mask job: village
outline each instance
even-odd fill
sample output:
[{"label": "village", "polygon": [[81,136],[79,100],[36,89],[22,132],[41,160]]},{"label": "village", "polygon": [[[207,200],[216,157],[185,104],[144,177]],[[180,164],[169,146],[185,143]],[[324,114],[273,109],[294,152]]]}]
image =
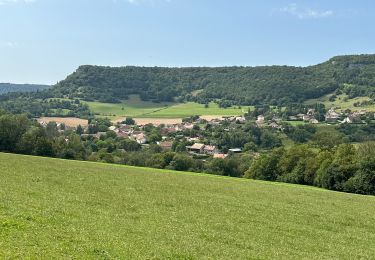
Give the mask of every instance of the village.
[{"label": "village", "polygon": [[[200,130],[210,127],[222,127],[221,129],[228,132],[237,125],[248,123],[253,123],[257,128],[271,129],[275,131],[283,131],[285,123],[312,124],[312,125],[325,124],[364,124],[367,118],[373,119],[375,114],[362,110],[354,112],[348,111],[342,111],[331,107],[324,116],[325,120],[320,122],[317,120],[315,109],[308,109],[306,113],[301,113],[287,117],[287,120],[273,113],[262,114],[255,117],[248,114],[242,116],[220,117],[209,120],[202,119],[198,116],[194,116],[184,119],[182,123],[168,124],[138,124],[130,118],[130,123],[126,120],[108,125],[96,131],[90,124],[82,125],[75,127],[68,126],[62,123],[56,123],[60,133],[69,128],[76,131],[80,128],[78,132],[82,139],[101,139],[110,132],[117,137],[131,140],[137,143],[141,146],[149,146],[150,143],[154,143],[160,146],[163,151],[171,151],[176,140],[184,140],[187,144],[183,149],[192,156],[200,158],[211,157],[221,159],[225,159],[229,154],[243,153],[243,147],[230,147],[224,151],[219,149],[218,144],[206,143],[204,137],[200,134]],[[157,129],[158,138],[150,138],[147,129],[151,128]],[[45,127],[48,125],[48,121],[39,120],[40,124]],[[195,130],[194,135],[190,132]]]}]

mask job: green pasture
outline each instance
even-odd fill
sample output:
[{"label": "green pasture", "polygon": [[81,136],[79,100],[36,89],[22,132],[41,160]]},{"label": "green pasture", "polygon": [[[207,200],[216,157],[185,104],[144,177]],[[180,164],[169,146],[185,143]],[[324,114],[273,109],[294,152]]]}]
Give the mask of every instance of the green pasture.
[{"label": "green pasture", "polygon": [[200,104],[191,102],[185,103],[157,103],[141,101],[137,95],[131,95],[128,100],[126,100],[121,103],[117,104],[94,102],[85,102],[96,115],[99,116],[114,118],[128,117],[147,118],[182,118],[194,115],[217,116],[235,116],[244,114],[248,109],[248,107],[241,107],[221,108],[215,103],[210,103],[207,109],[203,104]]},{"label": "green pasture", "polygon": [[333,192],[310,187],[213,176],[208,175],[95,163],[72,161],[16,155],[0,154],[0,258],[5,259],[373,259],[375,252],[375,197]]}]

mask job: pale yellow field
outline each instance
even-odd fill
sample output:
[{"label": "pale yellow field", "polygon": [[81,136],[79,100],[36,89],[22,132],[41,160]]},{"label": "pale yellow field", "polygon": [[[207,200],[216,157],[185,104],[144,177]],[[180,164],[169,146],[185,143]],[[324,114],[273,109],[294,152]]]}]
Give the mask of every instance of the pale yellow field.
[{"label": "pale yellow field", "polygon": [[79,125],[84,126],[82,127],[88,126],[88,120],[76,118],[66,117],[68,118],[58,117],[42,117],[37,119],[37,121],[40,123],[44,122],[48,123],[51,122],[62,123],[69,127],[76,127]]}]

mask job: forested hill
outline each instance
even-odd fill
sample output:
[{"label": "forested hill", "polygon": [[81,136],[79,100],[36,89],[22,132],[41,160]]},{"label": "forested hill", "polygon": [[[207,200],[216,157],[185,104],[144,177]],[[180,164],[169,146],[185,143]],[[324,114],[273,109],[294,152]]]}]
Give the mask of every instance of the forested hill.
[{"label": "forested hill", "polygon": [[45,85],[27,84],[18,84],[4,83],[0,83],[0,94],[2,94],[14,92],[34,92],[39,90],[43,90],[48,88],[51,86]]},{"label": "forested hill", "polygon": [[125,98],[130,94],[140,94],[143,100],[170,101],[174,99],[189,100],[194,100],[202,103],[217,99],[230,104],[254,105],[259,104],[268,104],[279,105],[291,102],[299,102],[312,98],[317,98],[340,88],[353,96],[373,94],[375,85],[375,55],[359,55],[357,56],[338,56],[318,65],[306,67],[278,66],[246,67],[222,67],[212,68],[206,67],[184,68],[140,67],[123,67],[81,66],[75,72],[59,83],[51,90],[54,97],[60,97],[81,98],[87,100],[95,100],[105,102],[116,102]]}]

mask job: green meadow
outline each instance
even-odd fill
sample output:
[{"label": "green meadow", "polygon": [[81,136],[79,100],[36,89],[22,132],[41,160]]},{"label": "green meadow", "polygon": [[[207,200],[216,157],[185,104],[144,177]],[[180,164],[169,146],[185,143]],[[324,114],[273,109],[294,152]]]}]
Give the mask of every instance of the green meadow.
[{"label": "green meadow", "polygon": [[248,109],[248,107],[241,107],[221,108],[215,103],[210,103],[207,109],[203,104],[200,104],[191,102],[185,103],[157,103],[141,101],[138,95],[130,95],[128,100],[126,100],[121,103],[117,104],[94,102],[84,102],[89,105],[90,110],[98,116],[103,116],[113,118],[129,117],[144,118],[182,118],[195,115],[208,116],[236,116],[244,114]]},{"label": "green meadow", "polygon": [[310,187],[213,176],[209,175],[140,168],[16,155],[0,154],[0,258],[5,259],[194,259],[372,259],[375,254],[375,197],[333,192]]},{"label": "green meadow", "polygon": [[305,101],[305,104],[310,105],[318,103],[323,103],[327,109],[329,109],[333,107],[345,110],[345,109],[349,109],[354,111],[364,109],[368,111],[372,111],[375,112],[375,105],[371,105],[360,107],[355,107],[354,104],[358,102],[368,101],[371,99],[368,97],[358,97],[350,99],[349,99],[347,95],[344,94],[338,95],[335,101],[329,101],[330,96],[334,95],[333,94],[333,93],[321,97],[321,98],[316,99],[312,99]]}]

